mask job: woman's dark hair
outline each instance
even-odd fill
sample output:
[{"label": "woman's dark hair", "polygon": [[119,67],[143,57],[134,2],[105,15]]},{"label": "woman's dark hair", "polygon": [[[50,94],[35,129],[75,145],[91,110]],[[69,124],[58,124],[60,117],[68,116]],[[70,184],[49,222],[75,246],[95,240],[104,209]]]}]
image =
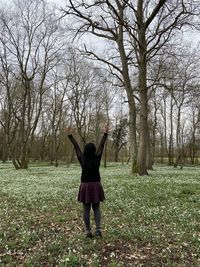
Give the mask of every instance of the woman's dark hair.
[{"label": "woman's dark hair", "polygon": [[87,145],[86,143],[83,153],[83,165],[88,168],[92,168],[93,167],[95,163],[96,147],[94,143],[88,143]]}]

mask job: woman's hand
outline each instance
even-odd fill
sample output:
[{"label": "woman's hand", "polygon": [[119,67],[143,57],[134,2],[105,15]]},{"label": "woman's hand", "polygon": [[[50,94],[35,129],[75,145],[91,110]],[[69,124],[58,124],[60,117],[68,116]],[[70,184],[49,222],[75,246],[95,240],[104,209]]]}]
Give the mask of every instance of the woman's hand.
[{"label": "woman's hand", "polygon": [[74,132],[74,128],[70,127],[69,127],[65,129],[65,133],[69,135],[72,135]]},{"label": "woman's hand", "polygon": [[102,128],[102,129],[104,133],[108,133],[109,130],[108,125],[104,125]]}]

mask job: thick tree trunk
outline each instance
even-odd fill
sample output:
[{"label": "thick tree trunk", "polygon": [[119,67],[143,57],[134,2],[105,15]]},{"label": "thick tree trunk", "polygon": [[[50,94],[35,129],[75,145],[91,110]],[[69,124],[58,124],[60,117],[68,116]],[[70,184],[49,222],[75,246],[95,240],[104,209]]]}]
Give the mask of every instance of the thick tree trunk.
[{"label": "thick tree trunk", "polygon": [[146,163],[148,171],[149,170],[153,170],[153,162],[154,164],[153,160],[152,147],[150,142],[148,142],[147,155]]},{"label": "thick tree trunk", "polygon": [[12,162],[16,170],[20,169],[19,165],[18,164],[14,158],[12,158]]},{"label": "thick tree trunk", "polygon": [[136,173],[138,172],[137,163],[137,145],[136,128],[136,110],[135,105],[134,98],[131,94],[128,98],[129,104],[129,122],[130,140],[130,148],[131,166],[131,171],[132,173]]},{"label": "thick tree trunk", "polygon": [[104,154],[104,168],[107,168],[107,139],[105,143]]},{"label": "thick tree trunk", "polygon": [[[136,127],[136,111],[135,100],[133,94],[133,89],[131,84],[128,66],[128,60],[125,52],[123,36],[124,30],[122,25],[120,25],[119,28],[119,34],[117,42],[121,60],[122,66],[122,72],[124,84],[128,99],[129,109],[129,121],[130,141],[130,149],[131,167],[131,171],[132,173],[136,173],[138,172],[137,163],[137,148]],[[120,17],[123,22],[123,10],[124,9],[120,10]]]},{"label": "thick tree trunk", "polygon": [[23,145],[21,152],[20,165],[20,169],[26,169],[28,168],[29,158],[29,147],[28,147],[29,145],[27,140],[26,144]]},{"label": "thick tree trunk", "polygon": [[147,108],[147,90],[145,89],[145,85],[143,84],[145,79],[143,76],[144,70],[141,69],[139,75],[139,80],[140,98],[141,102],[140,119],[139,126],[140,124],[140,135],[139,139],[138,158],[138,164],[139,174],[142,175],[146,175],[148,174],[147,170],[147,166],[146,163],[147,159],[148,141],[149,143],[148,137],[149,139],[148,131],[148,127]]},{"label": "thick tree trunk", "polygon": [[140,99],[140,119],[139,123],[140,133],[139,141],[138,156],[138,166],[139,174],[142,175],[146,175],[148,174],[147,169],[147,155],[149,138],[148,119],[148,106],[147,83],[147,63],[146,56],[147,48],[145,34],[145,26],[143,22],[143,6],[142,2],[138,3],[138,21],[137,19],[138,25],[138,29],[139,51],[139,55],[138,61],[139,65],[138,70],[138,83]]}]

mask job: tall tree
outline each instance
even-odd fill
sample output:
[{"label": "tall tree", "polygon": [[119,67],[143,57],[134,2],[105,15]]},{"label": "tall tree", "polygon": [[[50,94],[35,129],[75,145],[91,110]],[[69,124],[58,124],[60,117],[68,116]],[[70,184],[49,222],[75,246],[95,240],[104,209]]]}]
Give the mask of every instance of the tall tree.
[{"label": "tall tree", "polygon": [[[24,0],[12,3],[13,7],[9,6],[9,9],[1,10],[0,17],[1,32],[0,45],[2,49],[2,53],[0,54],[2,75],[2,83],[7,94],[6,98],[7,102],[8,117],[13,117],[13,125],[6,127],[6,132],[9,146],[13,159],[13,163],[16,169],[28,167],[29,157],[31,144],[38,122],[41,113],[43,96],[48,87],[45,84],[46,77],[50,69],[52,69],[58,60],[58,51],[61,46],[58,36],[58,23],[55,19],[55,15],[47,6],[46,1],[39,1]],[[15,83],[11,82],[15,79]]]},{"label": "tall tree", "polygon": [[[92,4],[90,0],[76,1],[69,0],[66,8],[63,9],[64,15],[70,15],[76,17],[76,22],[72,29],[76,29],[76,34],[90,33],[99,38],[107,39],[113,46],[115,53],[109,57],[100,56],[97,51],[90,51],[86,48],[87,52],[96,59],[107,64],[122,83],[126,91],[129,105],[131,154],[132,162],[132,169],[133,173],[137,169],[136,164],[136,156],[139,174],[143,175],[147,174],[147,168],[146,159],[149,135],[148,130],[148,98],[147,75],[147,64],[159,51],[161,47],[165,45],[173,34],[175,29],[180,29],[191,21],[191,16],[198,13],[199,1],[186,1],[181,0],[173,1],[161,0],[156,3],[152,3],[152,1],[136,0],[138,1],[121,1],[117,0],[111,1],[107,0],[103,1],[96,1]],[[140,101],[140,130],[138,156],[136,146],[136,114],[135,101],[133,93],[133,85],[130,78],[130,64],[137,66],[138,72],[138,85]]]},{"label": "tall tree", "polygon": [[108,1],[100,2],[102,1],[96,1],[93,5],[88,1],[83,1],[85,2],[77,1],[75,4],[74,1],[69,1],[69,4],[67,8],[63,9],[64,15],[71,15],[76,17],[80,23],[76,24],[77,28],[77,33],[91,33],[98,38],[103,38],[109,41],[113,46],[114,54],[109,55],[105,52],[106,57],[95,52],[90,50],[85,46],[85,52],[91,57],[95,60],[101,61],[107,65],[112,75],[118,79],[118,83],[125,87],[127,94],[129,106],[130,130],[131,149],[132,167],[132,172],[137,172],[137,158],[136,135],[136,116],[135,101],[133,93],[133,87],[131,83],[130,72],[129,68],[130,60],[129,54],[126,50],[126,35],[125,37],[123,22],[125,11],[127,7],[127,2],[121,3],[119,1],[115,1],[114,6]]}]

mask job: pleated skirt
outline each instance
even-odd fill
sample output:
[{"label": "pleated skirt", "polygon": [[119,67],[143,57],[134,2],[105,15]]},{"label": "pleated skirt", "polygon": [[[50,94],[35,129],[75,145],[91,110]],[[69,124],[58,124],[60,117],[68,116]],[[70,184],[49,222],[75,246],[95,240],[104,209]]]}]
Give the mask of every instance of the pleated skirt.
[{"label": "pleated skirt", "polygon": [[101,182],[81,182],[79,189],[78,196],[78,201],[84,203],[98,203],[104,201],[105,197],[103,188],[101,184]]}]

